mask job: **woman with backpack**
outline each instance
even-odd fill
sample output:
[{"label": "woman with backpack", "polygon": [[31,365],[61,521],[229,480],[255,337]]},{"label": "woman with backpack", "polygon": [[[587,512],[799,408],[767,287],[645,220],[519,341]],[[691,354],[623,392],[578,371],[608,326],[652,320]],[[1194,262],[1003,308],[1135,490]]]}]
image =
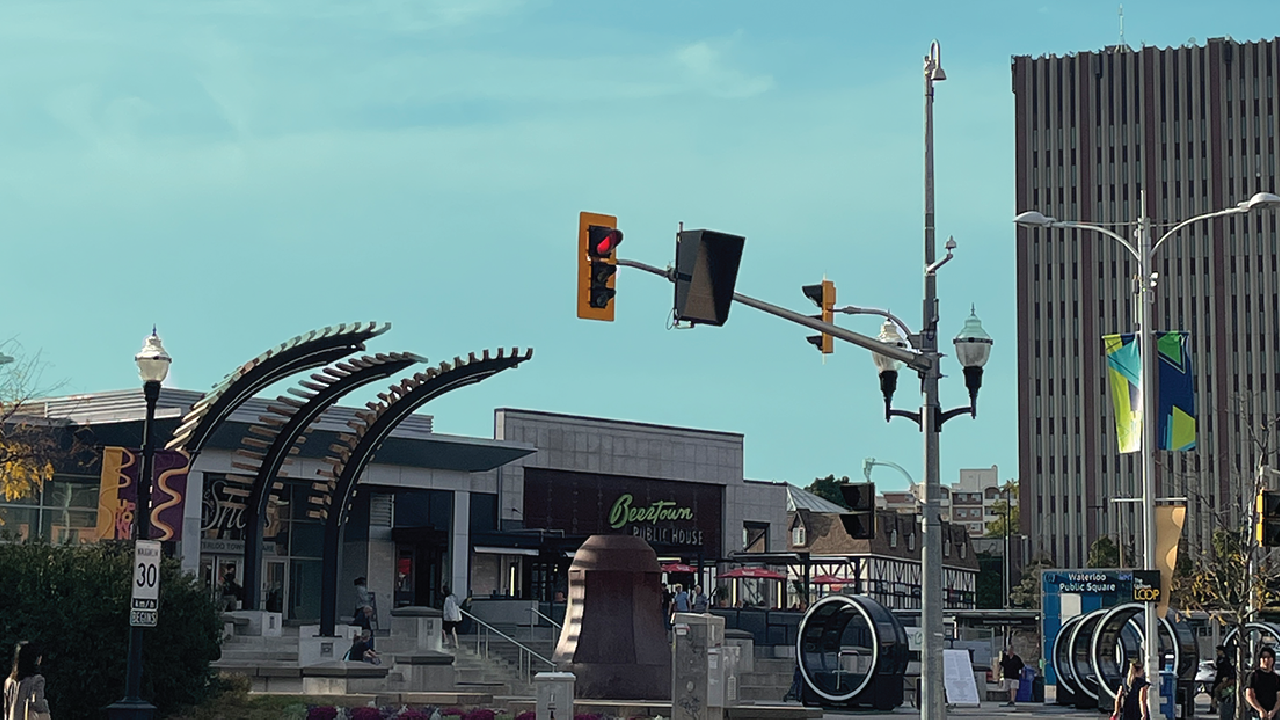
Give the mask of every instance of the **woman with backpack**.
[{"label": "woman with backpack", "polygon": [[1114,720],[1150,720],[1148,697],[1149,682],[1145,678],[1142,662],[1135,660],[1130,665],[1126,682],[1121,686],[1116,696],[1112,718]]}]

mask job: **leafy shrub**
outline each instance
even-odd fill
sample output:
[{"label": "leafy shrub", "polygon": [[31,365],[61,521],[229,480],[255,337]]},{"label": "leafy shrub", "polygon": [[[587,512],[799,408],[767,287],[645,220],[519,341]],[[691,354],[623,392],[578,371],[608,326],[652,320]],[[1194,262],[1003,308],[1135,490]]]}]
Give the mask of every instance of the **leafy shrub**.
[{"label": "leafy shrub", "polygon": [[460,717],[466,715],[463,709],[456,707],[449,707],[451,708],[446,708],[440,711],[441,716],[458,716]]},{"label": "leafy shrub", "polygon": [[379,708],[365,706],[353,708],[350,713],[351,720],[383,720],[383,713]]},{"label": "leafy shrub", "polygon": [[495,712],[491,709],[481,708],[476,708],[467,713],[464,717],[464,720],[494,720],[495,716]]},{"label": "leafy shrub", "polygon": [[[0,575],[7,591],[0,594],[0,647],[10,659],[13,645],[20,640],[31,640],[43,648],[47,695],[55,717],[101,717],[103,707],[124,697],[129,639],[128,611],[133,559],[132,544],[111,542],[79,546],[30,543],[0,545]],[[160,717],[171,713],[181,705],[197,705],[219,689],[210,663],[219,657],[219,623],[213,601],[193,576],[182,573],[178,560],[166,557],[161,564],[158,628],[144,630],[142,697],[157,706]]]},{"label": "leafy shrub", "polygon": [[396,716],[395,716],[397,720],[430,720],[431,713],[416,709],[408,708],[403,712]]},{"label": "leafy shrub", "polygon": [[519,713],[514,720],[536,720],[536,712],[531,710]]},{"label": "leafy shrub", "polygon": [[339,714],[338,708],[331,706],[318,706],[310,708],[307,715],[307,720],[335,720]]}]

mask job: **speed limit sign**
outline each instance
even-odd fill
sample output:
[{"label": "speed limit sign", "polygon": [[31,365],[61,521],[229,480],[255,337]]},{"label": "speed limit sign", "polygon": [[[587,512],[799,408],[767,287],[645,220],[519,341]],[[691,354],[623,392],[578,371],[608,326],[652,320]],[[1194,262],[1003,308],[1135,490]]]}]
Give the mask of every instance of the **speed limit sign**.
[{"label": "speed limit sign", "polygon": [[138,540],[136,544],[133,579],[131,595],[130,625],[136,627],[156,627],[158,618],[159,580],[159,568],[161,553],[160,541]]}]

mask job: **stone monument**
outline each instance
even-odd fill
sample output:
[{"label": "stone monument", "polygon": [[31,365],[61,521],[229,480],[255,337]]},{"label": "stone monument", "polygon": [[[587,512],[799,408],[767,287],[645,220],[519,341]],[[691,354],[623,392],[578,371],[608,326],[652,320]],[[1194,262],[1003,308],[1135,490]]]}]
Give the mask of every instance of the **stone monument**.
[{"label": "stone monument", "polygon": [[669,700],[671,691],[671,653],[665,625],[660,568],[654,551],[643,539],[628,535],[593,535],[579,548],[569,570],[569,596],[565,620],[553,658],[560,670],[574,673],[576,697],[594,699]]}]

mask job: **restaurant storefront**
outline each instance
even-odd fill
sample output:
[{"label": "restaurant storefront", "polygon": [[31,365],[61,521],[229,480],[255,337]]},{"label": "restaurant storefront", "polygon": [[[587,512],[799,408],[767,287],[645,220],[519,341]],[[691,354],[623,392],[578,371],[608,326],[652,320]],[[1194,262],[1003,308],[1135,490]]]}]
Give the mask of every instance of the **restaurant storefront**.
[{"label": "restaurant storefront", "polygon": [[498,469],[501,522],[494,532],[475,535],[471,585],[474,596],[554,603],[567,592],[567,570],[578,547],[591,535],[617,533],[643,537],[654,549],[670,583],[709,585],[717,563],[753,547],[762,552],[782,540],[785,521],[785,484],[748,482],[741,475],[742,436],[737,434],[523,410],[501,409],[495,412],[497,438],[535,444],[539,451]]}]

